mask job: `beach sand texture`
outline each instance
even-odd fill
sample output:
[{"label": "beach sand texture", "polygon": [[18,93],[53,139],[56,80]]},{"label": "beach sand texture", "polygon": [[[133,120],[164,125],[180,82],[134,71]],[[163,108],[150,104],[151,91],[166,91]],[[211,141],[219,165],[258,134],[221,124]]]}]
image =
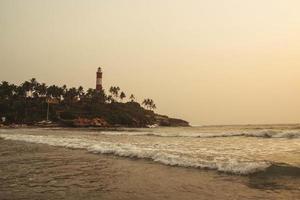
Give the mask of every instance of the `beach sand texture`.
[{"label": "beach sand texture", "polygon": [[295,188],[281,188],[280,185],[276,185],[276,177],[271,178],[252,176],[243,176],[229,175],[209,170],[202,170],[190,168],[171,167],[145,160],[141,160],[122,158],[110,155],[93,154],[85,151],[52,146],[0,139],[0,199],[129,199],[207,199],[300,199],[299,179],[294,180]]}]

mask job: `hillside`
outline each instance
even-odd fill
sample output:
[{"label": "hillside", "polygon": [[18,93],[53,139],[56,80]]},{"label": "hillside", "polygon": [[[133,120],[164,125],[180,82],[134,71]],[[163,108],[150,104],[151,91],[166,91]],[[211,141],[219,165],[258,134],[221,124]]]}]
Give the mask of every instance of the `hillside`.
[{"label": "hillside", "polygon": [[89,88],[85,93],[83,87],[69,89],[65,86],[59,87],[54,85],[50,86],[38,83],[34,78],[30,81],[26,81],[19,86],[14,85],[4,81],[0,85],[0,117],[5,117],[5,124],[25,124],[34,125],[46,120],[47,118],[61,126],[90,127],[88,126],[107,127],[121,126],[132,127],[146,127],[150,125],[169,126],[189,126],[188,122],[183,120],[170,118],[166,116],[157,114],[153,111],[156,107],[152,99],[145,99],[143,102],[144,107],[139,103],[135,101],[135,98],[132,94],[127,102],[123,102],[126,96],[124,92],[120,92],[120,87],[110,87],[110,95],[106,95],[104,90],[98,91]]}]

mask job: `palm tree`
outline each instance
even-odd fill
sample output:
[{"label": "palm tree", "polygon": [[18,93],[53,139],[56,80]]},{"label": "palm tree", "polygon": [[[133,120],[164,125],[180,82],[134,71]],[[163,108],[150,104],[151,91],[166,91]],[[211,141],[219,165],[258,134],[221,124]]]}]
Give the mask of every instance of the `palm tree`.
[{"label": "palm tree", "polygon": [[92,98],[94,91],[94,89],[90,88],[89,88],[86,93],[85,96],[88,98]]},{"label": "palm tree", "polygon": [[81,100],[84,95],[84,90],[82,86],[79,86],[77,91],[78,91],[79,98],[80,98]]},{"label": "palm tree", "polygon": [[13,95],[15,91],[15,87],[14,85],[10,85],[8,82],[4,81],[2,81],[0,85],[0,98],[6,99],[10,99]]},{"label": "palm tree", "polygon": [[95,103],[105,103],[105,101],[108,101],[108,97],[105,95],[104,90],[99,91],[95,89],[89,88],[86,93],[85,96],[87,98],[92,102]]},{"label": "palm tree", "polygon": [[10,84],[10,90],[11,94],[10,92],[11,97],[16,97],[17,96],[17,92],[18,86],[17,86],[14,84]]},{"label": "palm tree", "polygon": [[22,97],[24,98],[25,108],[25,117],[26,119],[28,115],[27,100],[28,93],[32,91],[31,83],[27,81],[23,82],[25,83],[22,83],[18,90],[18,94]]},{"label": "palm tree", "polygon": [[129,98],[131,101],[132,102],[136,101],[135,100],[135,98],[133,94],[131,94]]},{"label": "palm tree", "polygon": [[120,94],[120,98],[122,102],[125,97],[126,99],[126,94],[122,91]]},{"label": "palm tree", "polygon": [[55,89],[56,91],[55,86],[56,85],[52,85],[47,88],[47,92],[46,93],[48,98],[53,98],[55,95]]},{"label": "palm tree", "polygon": [[32,85],[36,85],[37,83],[37,82],[36,78],[32,78],[31,80],[30,78],[30,83],[32,83]]},{"label": "palm tree", "polygon": [[39,84],[36,88],[36,93],[37,93],[39,97],[45,97],[45,96],[47,93],[47,87],[45,83],[41,83],[43,84]]},{"label": "palm tree", "polygon": [[119,95],[120,87],[117,87],[114,86],[110,87],[109,91],[112,95],[113,96],[116,98],[119,98]]},{"label": "palm tree", "polygon": [[71,88],[66,91],[66,92],[65,96],[67,101],[71,102],[75,100],[77,100],[78,96],[78,92],[76,88],[74,87]]},{"label": "palm tree", "polygon": [[66,97],[66,94],[68,89],[66,85],[62,85],[64,86],[60,87],[60,91],[61,89],[63,99],[67,98]]},{"label": "palm tree", "polygon": [[64,93],[63,89],[55,85],[52,85],[50,86],[46,89],[47,93],[46,91],[46,96],[49,98],[55,98],[59,100],[61,100],[61,98],[64,94]]},{"label": "palm tree", "polygon": [[111,102],[110,103],[114,102],[114,100],[112,96],[113,95],[108,95],[106,98],[107,102]]},{"label": "palm tree", "polygon": [[31,83],[27,81],[25,81],[25,82],[21,84],[21,90],[20,88],[21,95],[26,98],[27,98],[28,94],[29,91],[30,93],[31,89]]},{"label": "palm tree", "polygon": [[33,93],[36,88],[39,84],[35,78],[31,78],[33,79],[30,79],[30,85],[31,95],[33,95]]},{"label": "palm tree", "polygon": [[150,101],[149,103],[149,99],[144,99],[142,103],[142,105],[143,105],[147,108],[148,108]]},{"label": "palm tree", "polygon": [[142,103],[146,108],[152,110],[156,109],[156,105],[155,105],[153,100],[148,98],[146,99],[144,99],[144,101]]},{"label": "palm tree", "polygon": [[40,94],[39,93],[39,89],[40,85],[38,82],[34,87],[34,89],[32,93],[32,95],[35,99],[39,98]]},{"label": "palm tree", "polygon": [[151,109],[154,110],[157,108],[155,104],[152,102]]},{"label": "palm tree", "polygon": [[37,78],[33,78],[28,81],[30,83],[28,84],[29,83],[25,83],[29,85],[29,91],[27,92],[30,92],[30,97],[38,98],[39,96],[39,91],[38,91],[40,84],[36,79]]}]

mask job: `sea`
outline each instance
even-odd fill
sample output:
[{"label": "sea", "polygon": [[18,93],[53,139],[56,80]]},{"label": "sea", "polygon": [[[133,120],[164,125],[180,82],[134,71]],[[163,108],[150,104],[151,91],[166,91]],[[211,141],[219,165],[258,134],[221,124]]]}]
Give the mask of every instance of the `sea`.
[{"label": "sea", "polygon": [[[86,128],[82,129],[68,128],[34,128],[12,129],[0,129],[0,144],[2,144],[0,158],[0,175],[7,179],[0,179],[0,193],[10,199],[26,198],[51,199],[69,197],[80,197],[80,195],[71,196],[72,187],[84,189],[80,194],[85,194],[85,199],[99,199],[96,193],[104,199],[300,199],[300,125],[238,125],[185,127],[127,128],[105,129]],[[58,167],[51,170],[53,174],[65,173],[65,171],[73,171],[85,169],[88,173],[64,177],[57,180],[53,177],[47,171],[48,182],[38,182],[41,172],[36,175],[36,170],[45,169],[54,165]],[[59,192],[51,188],[56,182],[49,185],[51,181],[56,180],[62,185],[69,179],[79,181],[79,184],[64,186]],[[15,192],[8,193],[15,190],[14,186],[10,187],[3,186],[4,181],[23,186]],[[22,174],[28,178],[15,183],[16,174]],[[30,173],[17,166],[18,162],[22,167],[22,161],[30,169]],[[106,189],[97,189],[97,181],[102,183]],[[28,181],[33,184],[38,183],[39,187],[32,188],[28,185]],[[95,179],[100,171],[102,175],[100,180]],[[42,194],[43,186],[49,189]],[[91,159],[83,164],[78,161]],[[39,159],[37,167],[34,161]],[[49,158],[44,164],[44,158]],[[12,196],[20,193],[21,196]],[[27,150],[34,147],[35,150]],[[106,176],[102,174],[104,169]],[[20,155],[17,159],[15,155]],[[34,155],[34,159],[29,156]],[[99,163],[99,159],[103,161]]]}]

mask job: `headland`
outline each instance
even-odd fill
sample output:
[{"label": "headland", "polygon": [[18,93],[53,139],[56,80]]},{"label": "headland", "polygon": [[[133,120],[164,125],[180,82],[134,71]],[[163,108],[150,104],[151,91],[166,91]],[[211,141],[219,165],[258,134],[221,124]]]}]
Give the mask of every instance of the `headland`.
[{"label": "headland", "polygon": [[144,99],[141,103],[137,102],[134,94],[128,95],[117,86],[110,86],[108,95],[104,90],[102,84],[102,71],[99,67],[96,75],[96,85],[95,89],[91,88],[84,90],[83,86],[69,88],[65,85],[61,86],[53,85],[48,86],[44,83],[40,83],[34,78],[19,85],[12,84],[5,81],[0,82],[0,126],[7,126],[15,127],[27,125],[32,126],[87,127],[144,127],[167,126],[190,126],[187,121],[173,118],[155,113],[156,106],[153,100],[149,98]]}]

